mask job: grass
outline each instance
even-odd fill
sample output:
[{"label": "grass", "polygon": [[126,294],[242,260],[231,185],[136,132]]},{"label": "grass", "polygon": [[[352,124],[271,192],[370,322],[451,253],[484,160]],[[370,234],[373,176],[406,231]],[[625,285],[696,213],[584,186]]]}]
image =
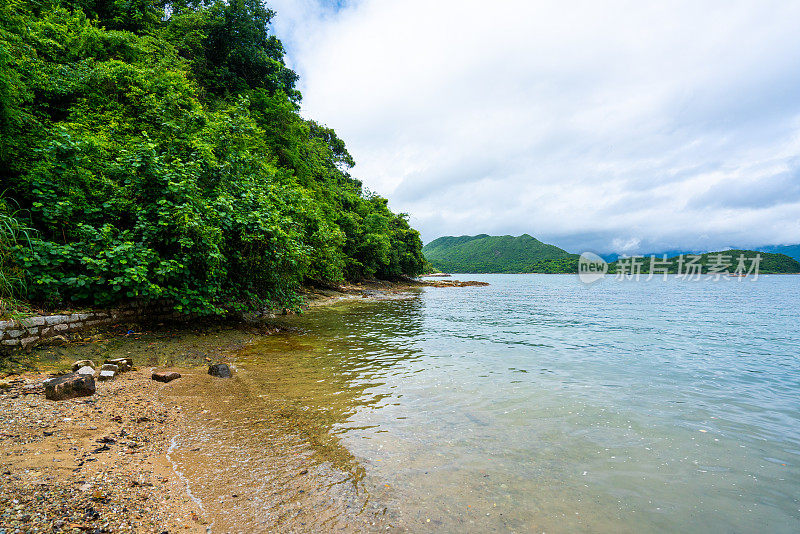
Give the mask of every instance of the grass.
[{"label": "grass", "polygon": [[17,212],[10,212],[5,201],[0,197],[0,317],[25,314],[27,307],[22,300],[27,291],[27,282],[24,271],[16,264],[14,250],[19,244],[27,242],[30,247],[30,237],[33,230],[25,226],[17,217]]}]

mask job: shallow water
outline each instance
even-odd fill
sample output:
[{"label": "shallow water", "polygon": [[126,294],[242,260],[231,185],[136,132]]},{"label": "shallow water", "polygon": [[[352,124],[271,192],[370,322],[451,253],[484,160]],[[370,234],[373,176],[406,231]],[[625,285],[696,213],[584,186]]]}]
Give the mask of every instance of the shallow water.
[{"label": "shallow water", "polygon": [[375,508],[392,510],[392,525],[418,531],[662,532],[667,531],[750,532],[797,532],[800,509],[800,276],[763,276],[757,281],[687,282],[681,281],[619,282],[609,278],[588,288],[571,275],[467,275],[460,277],[489,281],[490,287],[426,288],[410,299],[340,305],[285,320],[305,333],[262,337],[237,354],[240,382],[291,409],[292,428],[315,450],[308,460],[338,471]]}]

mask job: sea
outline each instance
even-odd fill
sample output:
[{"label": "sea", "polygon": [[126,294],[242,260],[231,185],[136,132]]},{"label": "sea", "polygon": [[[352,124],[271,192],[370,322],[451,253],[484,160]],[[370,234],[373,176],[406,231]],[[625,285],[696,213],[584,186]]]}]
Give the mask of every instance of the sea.
[{"label": "sea", "polygon": [[[621,281],[610,275],[588,286],[575,275],[512,274],[453,275],[454,279],[489,282],[485,287],[424,287],[398,298],[344,302],[280,320],[288,333],[260,338],[236,355],[237,376],[255,396],[281,400],[287,419],[304,418],[292,429],[309,447],[302,452],[306,461],[338,474],[333,486],[350,487],[373,517],[377,509],[385,518],[385,528],[418,532],[756,532],[787,533],[800,531],[800,276],[782,275],[689,281],[673,276]],[[274,405],[259,410],[276,412]]]}]

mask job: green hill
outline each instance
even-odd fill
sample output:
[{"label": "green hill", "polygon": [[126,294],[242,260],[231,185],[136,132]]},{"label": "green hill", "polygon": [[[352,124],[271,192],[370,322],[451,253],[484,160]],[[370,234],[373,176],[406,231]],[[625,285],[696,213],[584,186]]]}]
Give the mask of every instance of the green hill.
[{"label": "green hill", "polygon": [[490,236],[485,233],[474,236],[447,236],[436,239],[423,247],[423,255],[434,267],[447,272],[480,273],[576,272],[577,256],[555,246],[544,243],[527,234],[516,237],[512,236]]},{"label": "green hill", "polygon": [[[737,268],[739,256],[743,255],[745,259],[744,266],[744,272],[751,268],[751,263],[758,253],[761,257],[758,269],[759,274],[793,274],[800,273],[800,262],[784,254],[769,253],[750,250],[727,250],[725,251],[711,252],[700,254],[696,263],[702,267],[702,275],[709,274],[709,268],[714,264],[721,265],[720,272],[728,272],[733,273]],[[656,264],[656,273],[661,268],[666,267],[669,273],[677,273],[680,265],[682,273],[686,273],[687,269],[686,265],[689,261],[691,255],[684,255],[684,262],[681,266],[679,262],[680,255],[667,259],[668,264]],[[640,259],[642,273],[650,273],[650,256]],[[615,273],[619,268],[619,262],[625,260],[621,259],[609,264],[609,273]],[[626,272],[630,272],[629,262],[625,268]],[[656,258],[657,263],[662,258]]]}]

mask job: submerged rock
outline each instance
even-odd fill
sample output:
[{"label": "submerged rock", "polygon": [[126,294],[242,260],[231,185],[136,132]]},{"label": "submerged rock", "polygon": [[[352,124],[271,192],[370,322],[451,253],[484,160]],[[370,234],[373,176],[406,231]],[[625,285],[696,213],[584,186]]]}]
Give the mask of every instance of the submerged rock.
[{"label": "submerged rock", "polygon": [[94,380],[92,376],[74,374],[71,374],[60,377],[51,379],[44,383],[45,398],[56,401],[85,396],[89,396],[94,394],[96,390]]},{"label": "submerged rock", "polygon": [[75,362],[74,362],[72,366],[72,371],[74,372],[84,367],[91,367],[93,370],[95,367],[95,363],[91,360],[80,360]]},{"label": "submerged rock", "polygon": [[173,371],[153,371],[151,378],[156,381],[163,382],[169,382],[176,379],[180,378],[182,376],[178,373]]},{"label": "submerged rock", "polygon": [[214,364],[209,367],[208,372],[210,375],[222,378],[228,378],[232,377],[232,372],[230,368],[227,364]]}]

